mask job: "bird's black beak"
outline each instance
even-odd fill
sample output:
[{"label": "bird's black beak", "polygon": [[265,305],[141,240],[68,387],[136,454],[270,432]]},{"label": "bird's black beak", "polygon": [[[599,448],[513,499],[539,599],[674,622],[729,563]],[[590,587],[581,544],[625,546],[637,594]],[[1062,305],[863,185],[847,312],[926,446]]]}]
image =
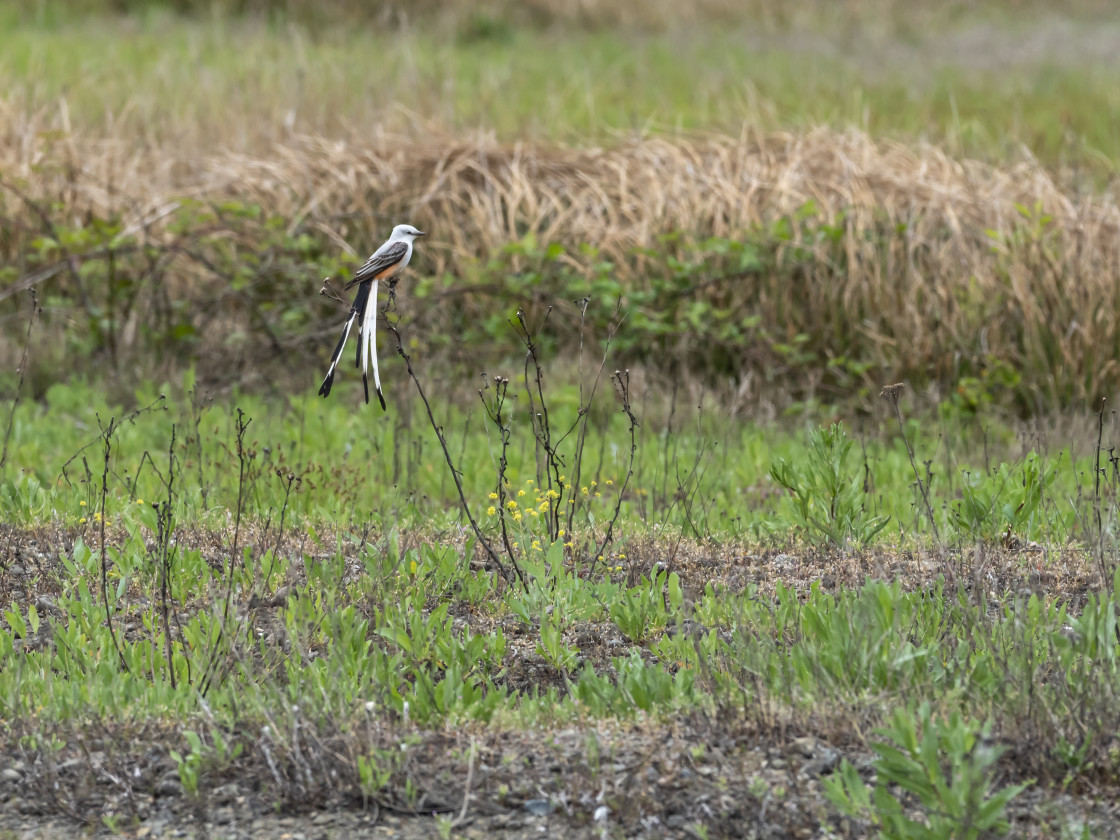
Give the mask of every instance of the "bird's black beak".
[{"label": "bird's black beak", "polygon": [[419,231],[417,231],[415,235],[418,236],[424,236],[429,235],[425,232]]}]

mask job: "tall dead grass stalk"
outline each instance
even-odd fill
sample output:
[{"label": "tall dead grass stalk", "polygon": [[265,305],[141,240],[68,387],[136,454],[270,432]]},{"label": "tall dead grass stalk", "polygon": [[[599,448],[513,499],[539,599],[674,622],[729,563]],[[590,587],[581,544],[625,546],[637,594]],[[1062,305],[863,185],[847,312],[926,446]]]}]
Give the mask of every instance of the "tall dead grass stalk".
[{"label": "tall dead grass stalk", "polygon": [[[487,138],[363,143],[319,137],[296,137],[265,157],[228,153],[195,158],[66,136],[11,137],[0,146],[0,170],[24,197],[69,223],[116,214],[155,243],[167,235],[181,198],[248,201],[290,221],[289,230],[313,231],[340,250],[351,248],[364,255],[392,224],[406,219],[433,231],[435,243],[417,263],[421,273],[467,278],[512,240],[561,243],[572,271],[590,273],[597,260],[614,262],[613,277],[636,289],[664,270],[666,254],[705,254],[707,239],[749,237],[772,252],[762,270],[708,280],[701,269],[688,295],[758,317],[773,336],[807,335],[821,362],[857,355],[878,368],[868,380],[920,375],[944,384],[997,372],[1005,385],[1030,372],[1039,393],[1063,403],[1099,394],[1120,382],[1120,210],[1115,189],[1085,195],[1029,157],[1002,167],[955,159],[935,147],[879,142],[858,131],[761,134],[746,128],[740,136],[666,137],[620,142],[612,148],[564,148],[497,144]],[[0,215],[13,222],[0,239],[0,252],[10,265],[21,265],[44,226],[12,190],[1,190]],[[55,277],[41,267],[21,273],[0,298]],[[189,295],[198,275],[185,269],[171,278],[171,294]]]}]

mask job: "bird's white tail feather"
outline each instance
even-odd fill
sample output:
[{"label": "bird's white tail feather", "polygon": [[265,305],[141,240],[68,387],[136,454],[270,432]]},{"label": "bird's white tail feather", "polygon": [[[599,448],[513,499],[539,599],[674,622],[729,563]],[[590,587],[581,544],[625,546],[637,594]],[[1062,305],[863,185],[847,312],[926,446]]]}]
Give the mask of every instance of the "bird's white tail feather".
[{"label": "bird's white tail feather", "polygon": [[347,320],[343,335],[335,355],[331,362],[330,366],[327,373],[327,378],[332,375],[339,361],[342,357],[345,346],[347,342],[349,333],[356,318],[352,316]]},{"label": "bird's white tail feather", "polygon": [[362,350],[362,366],[363,374],[368,373],[370,358],[372,355],[372,366],[376,392],[381,393],[376,343],[376,326],[378,281],[374,280],[372,285],[369,302],[368,300],[361,330]]}]

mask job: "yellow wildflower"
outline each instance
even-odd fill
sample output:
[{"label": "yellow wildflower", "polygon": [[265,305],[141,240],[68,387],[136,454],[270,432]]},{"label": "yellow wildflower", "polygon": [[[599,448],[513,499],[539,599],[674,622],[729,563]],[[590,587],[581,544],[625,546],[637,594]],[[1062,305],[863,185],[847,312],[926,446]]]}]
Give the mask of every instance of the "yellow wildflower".
[{"label": "yellow wildflower", "polygon": [[531,548],[535,550],[541,550],[541,546],[539,540],[533,540],[531,544]]},{"label": "yellow wildflower", "polygon": [[561,537],[561,538],[565,536],[565,530],[563,529],[559,529],[556,536]]},{"label": "yellow wildflower", "polygon": [[506,508],[512,511],[517,509],[518,504],[515,500],[511,499],[506,502]]},{"label": "yellow wildflower", "polygon": [[521,489],[519,489],[517,493],[517,497],[522,497],[526,495],[526,494],[525,490]]},{"label": "yellow wildflower", "polygon": [[495,506],[492,505],[487,508],[487,513],[489,516],[493,516],[496,514],[496,510]]},{"label": "yellow wildflower", "polygon": [[79,519],[79,524],[83,524],[87,522],[87,518],[83,517]]},{"label": "yellow wildflower", "polygon": [[515,522],[520,522],[522,519],[522,515],[520,511],[518,511],[514,513],[513,518]]},{"label": "yellow wildflower", "polygon": [[79,502],[79,503],[81,507],[85,507],[87,506],[87,502],[83,500]]},{"label": "yellow wildflower", "polygon": [[488,498],[491,500],[497,500],[499,497],[497,493],[495,492],[490,492]]},{"label": "yellow wildflower", "polygon": [[581,494],[585,496],[589,494],[589,490],[587,486],[583,486],[585,487],[581,487]]}]

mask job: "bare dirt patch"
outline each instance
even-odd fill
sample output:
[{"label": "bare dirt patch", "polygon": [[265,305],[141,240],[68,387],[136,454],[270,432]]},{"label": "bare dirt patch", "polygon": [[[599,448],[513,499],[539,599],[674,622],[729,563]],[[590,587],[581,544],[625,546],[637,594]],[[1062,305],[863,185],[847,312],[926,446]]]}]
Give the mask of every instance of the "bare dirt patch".
[{"label": "bare dirt patch", "polygon": [[[812,733],[758,733],[716,720],[698,719],[622,726],[599,722],[555,732],[467,731],[416,734],[391,791],[369,800],[337,776],[350,768],[331,757],[339,743],[318,742],[314,764],[322,775],[305,782],[301,797],[284,794],[297,775],[285,765],[276,774],[257,750],[226,777],[206,779],[197,796],[184,794],[167,750],[177,741],[171,730],[90,727],[72,732],[73,742],[49,757],[27,755],[7,738],[0,790],[0,829],[19,837],[66,838],[79,829],[88,835],[109,836],[111,826],[137,837],[322,838],[360,836],[432,837],[437,833],[439,817],[458,821],[452,836],[520,838],[537,837],[577,838],[610,836],[697,837],[700,825],[713,837],[863,837],[868,828],[842,818],[824,797],[820,778],[833,770],[842,755],[861,767],[869,755],[857,746],[832,744]],[[1052,837],[1063,825],[1083,824],[1106,832],[1120,820],[1116,799],[1101,794],[1077,798],[1031,789],[1012,804],[1013,837]],[[406,778],[416,793],[410,800],[403,791]]]}]

